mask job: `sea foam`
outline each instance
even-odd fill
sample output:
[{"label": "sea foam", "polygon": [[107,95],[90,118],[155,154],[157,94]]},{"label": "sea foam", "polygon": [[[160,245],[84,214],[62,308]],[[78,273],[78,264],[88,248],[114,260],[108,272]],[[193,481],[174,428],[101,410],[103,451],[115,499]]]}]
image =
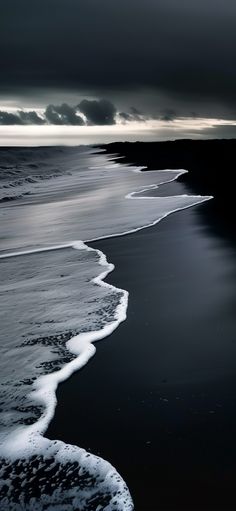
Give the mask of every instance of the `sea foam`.
[{"label": "sea foam", "polygon": [[[56,180],[58,185],[41,186],[23,207],[22,223],[27,213],[33,214],[33,227],[38,227],[36,240],[26,232],[21,236],[20,245],[16,234],[11,244],[7,241],[0,256],[3,274],[0,290],[5,304],[1,319],[3,338],[1,346],[1,370],[2,410],[0,414],[0,454],[2,459],[0,493],[1,509],[6,510],[84,510],[130,511],[133,507],[132,499],[125,482],[110,463],[78,447],[47,439],[43,436],[54,414],[56,403],[56,391],[58,384],[85,365],[95,353],[95,342],[111,334],[126,317],[128,302],[128,291],[114,287],[104,280],[114,267],[102,252],[88,245],[92,241],[117,236],[122,236],[154,225],[172,212],[198,204],[210,198],[183,194],[172,197],[144,196],[162,184],[172,182],[186,170],[142,172],[143,168],[127,167],[110,163],[104,155],[89,157],[88,162],[78,154],[76,169],[73,154],[69,184],[62,175]],[[4,220],[7,226],[11,225],[14,214],[19,216],[19,210],[4,208]],[[60,233],[51,229],[59,223]],[[75,231],[83,241],[75,241]],[[24,232],[25,226],[20,223],[19,230]],[[43,217],[45,209],[49,212],[47,218]]]},{"label": "sea foam", "polygon": [[[61,369],[53,371],[54,363],[58,363],[58,358],[52,361],[49,373],[41,375],[34,381],[20,381],[19,386],[24,389],[19,394],[19,388],[14,388],[14,382],[4,380],[10,389],[13,384],[10,394],[10,401],[12,412],[5,408],[1,413],[0,450],[2,465],[0,471],[1,481],[0,485],[1,509],[6,510],[12,509],[17,510],[23,509],[36,510],[56,508],[58,510],[69,509],[99,509],[100,504],[104,510],[131,510],[133,506],[128,488],[120,476],[110,463],[75,446],[70,446],[58,441],[52,442],[42,436],[54,414],[56,403],[56,390],[59,383],[66,379],[75,371],[84,366],[96,352],[93,343],[109,335],[125,320],[128,301],[128,292],[117,288],[103,280],[115,267],[108,263],[104,254],[100,251],[87,246],[82,242],[76,242],[73,246],[76,252],[86,251],[95,256],[96,263],[103,267],[103,272],[91,279],[91,286],[103,288],[106,293],[100,296],[96,293],[96,298],[90,295],[88,301],[96,302],[92,309],[87,306],[87,314],[94,314],[94,322],[100,329],[81,332],[77,335],[70,334],[63,351],[73,354],[73,359],[67,362],[59,355]],[[52,350],[58,347],[58,335],[49,342]],[[18,402],[18,416],[11,424],[17,406],[12,406],[12,401]],[[114,303],[105,311],[106,303],[101,304],[102,299]],[[46,338],[39,338],[33,344],[33,348],[43,342]],[[30,403],[34,403],[29,415],[25,418]],[[15,348],[24,352],[27,345]],[[88,279],[88,272],[84,266],[83,273]],[[27,393],[29,382],[32,390]],[[37,421],[38,410],[42,411]],[[82,330],[81,317],[78,322]],[[60,480],[62,472],[65,480]],[[48,486],[48,477],[50,481],[50,492]],[[37,367],[33,368],[37,375]],[[32,424],[28,425],[29,418]],[[92,260],[89,264],[91,270]],[[65,264],[64,270],[68,271]],[[8,263],[7,257],[4,263]]]}]

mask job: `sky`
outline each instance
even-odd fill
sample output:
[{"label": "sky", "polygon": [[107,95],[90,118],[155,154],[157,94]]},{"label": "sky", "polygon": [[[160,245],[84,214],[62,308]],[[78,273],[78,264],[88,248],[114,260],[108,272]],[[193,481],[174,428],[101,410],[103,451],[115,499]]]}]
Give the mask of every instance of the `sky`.
[{"label": "sky", "polygon": [[236,137],[236,116],[236,4],[235,0],[122,0],[9,0],[0,0],[0,40],[1,62],[0,95],[0,139],[7,140],[19,133],[22,138],[26,137],[28,127],[33,125],[35,133],[39,138],[49,133],[70,139],[69,133],[73,126],[72,132],[87,140],[91,132],[96,137],[129,137],[171,138],[192,137]]}]

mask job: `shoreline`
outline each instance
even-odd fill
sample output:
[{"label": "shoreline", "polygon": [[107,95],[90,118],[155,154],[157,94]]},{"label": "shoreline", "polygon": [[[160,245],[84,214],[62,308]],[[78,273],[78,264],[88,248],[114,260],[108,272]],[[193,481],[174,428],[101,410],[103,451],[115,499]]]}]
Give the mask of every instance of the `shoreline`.
[{"label": "shoreline", "polygon": [[[1,451],[1,455],[14,461],[20,458],[24,459],[26,453],[30,460],[34,456],[39,456],[49,452],[54,456],[62,459],[61,454],[65,448],[80,464],[80,459],[83,454],[83,446],[77,448],[70,443],[66,444],[56,441],[51,442],[47,437],[43,435],[53,417],[55,408],[57,402],[55,392],[59,384],[67,379],[76,371],[84,366],[95,352],[95,348],[92,343],[109,336],[126,317],[128,291],[122,290],[116,286],[116,292],[122,291],[123,294],[116,309],[113,322],[108,321],[103,329],[85,332],[72,337],[66,344],[69,352],[78,356],[60,369],[49,374],[41,375],[33,384],[29,397],[34,403],[46,406],[44,412],[36,422],[18,428],[5,439],[5,444]],[[161,203],[159,210],[153,205],[154,210],[157,220],[140,227],[120,233],[101,237],[102,240],[123,237],[133,232],[137,232],[153,225],[172,213],[203,202],[209,197],[181,195],[166,197],[158,200],[158,194],[153,196],[147,196],[148,199],[156,200]],[[70,248],[96,252],[99,257],[99,264],[108,268],[90,281],[93,283],[111,289],[113,285],[103,281],[114,267],[113,264],[107,262],[105,253],[89,246],[82,242],[74,242],[66,245],[58,245],[44,249],[37,249],[2,254],[2,259],[17,257],[21,255],[37,254],[46,251],[60,249],[64,250]],[[119,487],[119,495],[124,501],[124,509],[132,509],[132,503],[126,483],[116,471],[116,466],[102,458],[98,459],[96,455],[88,454],[88,461],[91,465],[91,476],[99,462],[103,473],[107,471],[106,479],[111,476],[111,492],[112,490],[112,478],[114,478]],[[174,178],[161,181],[159,176],[160,185],[153,185],[140,189],[139,194],[154,192],[165,183],[166,187]],[[133,197],[138,192],[131,192],[125,197],[130,200],[145,199],[145,196]],[[171,198],[180,200],[175,201],[175,206],[181,204],[181,199],[184,206],[171,209]],[[176,179],[184,171],[174,172]],[[166,199],[168,206],[162,206]],[[100,240],[96,238],[94,242]],[[87,467],[85,459],[85,468]]]},{"label": "shoreline", "polygon": [[[111,339],[107,338],[102,341],[99,345],[96,356],[85,369],[74,375],[61,386],[59,386],[58,393],[59,401],[55,416],[49,428],[49,437],[61,439],[74,442],[84,446],[89,451],[94,452],[108,460],[115,466],[128,485],[135,502],[135,509],[142,511],[144,510],[144,503],[138,487],[142,484],[142,480],[144,485],[141,493],[150,493],[150,502],[145,504],[145,509],[152,510],[156,509],[153,499],[153,493],[149,485],[145,487],[144,480],[147,484],[146,476],[140,480],[141,473],[139,477],[137,471],[132,475],[134,469],[131,465],[132,456],[137,456],[134,450],[134,442],[129,435],[129,442],[127,445],[127,435],[131,433],[129,427],[124,425],[128,417],[133,425],[138,424],[137,413],[140,413],[140,404],[136,405],[133,410],[132,400],[137,399],[138,395],[143,393],[141,385],[139,392],[135,391],[132,399],[127,403],[125,396],[129,392],[129,376],[126,371],[122,364],[122,379],[119,383],[119,387],[117,390],[117,382],[113,381],[118,377],[117,371],[114,365],[125,356],[126,363],[134,356],[136,350],[136,356],[139,360],[141,356],[139,345],[138,352],[135,339],[132,340],[132,350],[129,346],[130,342],[130,336],[141,335],[135,327],[135,333],[132,333],[133,326],[129,326],[135,319],[140,317],[140,309],[138,314],[133,311],[133,306],[129,305],[129,311],[127,321],[121,325],[117,331],[113,333]],[[108,259],[113,261],[116,266],[116,271],[112,273],[108,281],[115,285],[123,285],[126,280],[130,278],[127,272],[131,270],[131,265],[124,262],[124,256],[121,257],[122,253],[126,253],[125,245],[129,246],[131,251],[141,251],[140,242],[146,238],[152,241],[157,237],[168,238],[168,230],[173,228],[171,225],[185,224],[187,220],[186,216],[198,218],[201,208],[206,208],[206,205],[201,205],[197,208],[190,209],[185,212],[170,216],[160,223],[157,228],[154,227],[126,237],[122,238],[118,246],[119,241],[114,239],[105,240],[92,245],[105,251],[108,255]],[[179,480],[180,490],[173,486],[174,480],[172,482],[164,477],[159,468],[157,471],[158,476],[163,485],[166,480],[167,487],[172,488],[172,492],[177,490],[176,503],[174,508],[173,495],[165,502],[163,491],[161,492],[160,499],[161,505],[160,509],[169,509],[173,510],[178,509],[188,509],[204,509],[202,502],[202,507],[191,507],[190,500],[190,493],[196,491],[197,485],[201,488],[200,495],[203,490],[203,481],[196,480],[196,484],[190,483],[186,471],[185,472],[186,481],[188,481],[189,487],[187,491],[187,497],[183,494],[183,481]],[[166,394],[166,388],[171,395],[171,385],[162,370],[158,382],[158,386],[162,388],[162,394],[158,398],[159,403],[168,410],[169,403],[174,400],[178,403],[182,403],[181,399],[176,399],[178,395],[172,400]],[[112,446],[96,422],[99,418],[103,417],[105,428],[108,434],[106,423],[110,424],[112,432],[114,428],[114,440],[116,443],[118,435],[118,447]],[[110,414],[107,409],[108,403],[103,394],[110,396],[110,404],[114,398],[116,404],[121,399],[126,411],[113,411],[112,404]],[[209,419],[213,424],[217,414],[211,413],[210,399],[203,399],[198,398],[199,403],[209,401],[207,413],[205,413],[204,420]],[[210,491],[208,487],[209,502],[207,509],[231,509],[225,501],[225,508],[222,507],[222,501],[219,508],[216,507],[217,499],[213,499],[214,503],[210,508]],[[136,292],[127,283],[126,287],[130,292],[130,297],[131,303],[135,300]],[[88,410],[85,413],[85,397],[83,397],[83,392],[87,397],[88,401],[92,407],[92,411]],[[151,448],[152,442],[147,435],[144,451]],[[145,292],[141,305],[142,313],[145,320],[145,314],[142,308],[147,309],[147,304],[145,304]],[[76,411],[72,412],[72,401],[77,403],[79,410],[77,415]],[[120,441],[119,437],[117,421],[122,432],[124,426],[128,433],[123,432]],[[99,381],[99,376],[101,373],[107,382],[107,386]],[[177,385],[179,393],[184,382],[175,383],[173,389]],[[132,446],[131,451],[127,458],[126,454],[130,441]],[[179,440],[169,442],[176,448],[179,444]],[[160,417],[163,422],[165,415],[165,409],[162,409]],[[217,372],[216,380],[222,383],[222,377]],[[195,385],[193,378],[193,382],[188,382],[189,388],[193,389]],[[174,323],[177,320],[176,316],[177,312],[172,311],[171,318],[174,314]],[[136,447],[139,451],[140,445],[137,437]],[[143,456],[147,464],[147,453],[143,452]],[[117,250],[120,254],[121,260],[117,261],[120,255],[115,256]],[[178,267],[178,271],[183,277],[183,271]],[[124,348],[125,338],[129,344]],[[145,424],[144,418],[142,418],[142,429]],[[217,488],[213,483],[214,490],[217,494]],[[95,423],[91,431],[91,421]],[[149,470],[149,478],[154,482]],[[175,239],[175,243],[178,242],[176,232]],[[185,239],[184,230],[181,236]],[[124,438],[124,446],[122,446],[122,438]],[[185,457],[187,454],[186,445],[185,447]],[[130,405],[132,409],[132,415],[129,409]],[[74,418],[69,419],[71,413]],[[63,417],[67,417],[65,424]],[[115,376],[112,372],[112,367],[115,372]],[[101,408],[98,406],[101,399]],[[205,384],[203,375],[203,388]],[[166,473],[167,467],[162,471]],[[173,278],[178,279],[178,274]],[[191,397],[187,398],[191,403]],[[199,413],[195,416],[199,419]],[[74,424],[73,423],[77,424],[77,431]],[[164,455],[162,447],[162,459]],[[124,388],[127,383],[128,389]],[[214,383],[213,385],[213,396],[214,394]],[[144,401],[148,400],[146,395]],[[110,385],[113,391],[109,390]],[[150,247],[149,242],[146,247]],[[129,350],[126,354],[124,350]],[[149,394],[148,399],[152,399]],[[150,413],[150,410],[146,411],[146,413]],[[125,375],[123,374],[124,368],[125,370]],[[188,444],[189,439],[185,441]],[[185,469],[182,465],[182,471]],[[188,499],[185,503],[185,497]],[[95,387],[97,392],[94,393]],[[141,451],[144,449],[142,445]],[[139,368],[141,363],[138,363]],[[134,263],[132,257],[132,264]],[[171,297],[167,294],[169,299]],[[96,382],[94,389],[94,382]],[[178,482],[178,475],[176,480]],[[130,369],[129,361],[128,365]],[[78,405],[78,399],[80,404]],[[82,414],[82,419],[80,413]]]},{"label": "shoreline", "polygon": [[[212,196],[194,196],[195,202],[166,212],[161,198],[162,217],[141,227],[87,241],[47,247],[46,251],[70,248],[94,251],[99,255],[99,264],[106,265],[108,269],[90,282],[121,290],[120,282],[126,296],[131,293],[131,317],[116,331],[110,323],[102,330],[91,331],[75,336],[76,332],[67,343],[86,364],[90,356],[84,356],[84,348],[95,351],[92,341],[102,339],[95,361],[91,360],[86,369],[76,373],[68,368],[78,366],[78,359],[49,376],[41,377],[37,384],[46,383],[32,392],[40,401],[52,391],[50,380],[54,380],[52,392],[61,396],[55,418],[48,430],[56,428],[58,414],[62,413],[58,434],[41,440],[46,443],[55,438],[79,445],[78,452],[84,448],[108,461],[122,474],[134,497],[136,510],[157,510],[153,491],[156,475],[162,487],[160,498],[163,509],[173,509],[175,496],[177,504],[184,509],[186,480],[189,484],[187,509],[190,510],[189,497],[197,485],[192,483],[197,481],[202,498],[204,484],[210,497],[209,481],[218,492],[211,475],[206,478],[205,482],[199,478],[202,465],[211,474],[209,460],[200,464],[197,472],[188,456],[192,449],[189,439],[189,418],[185,414],[197,415],[204,434],[208,433],[208,428],[215,418],[218,428],[220,411],[228,400],[225,394],[226,381],[234,376],[234,343],[235,321],[226,304],[233,302],[233,288],[221,272],[233,273],[234,263],[232,256],[234,249],[234,238],[226,240],[218,228],[218,205],[224,203],[225,197],[217,194],[216,199],[205,204]],[[164,197],[170,199],[190,197],[189,202],[194,198],[187,193],[191,189],[187,172],[175,170],[176,178],[127,194],[126,199],[149,199],[148,204],[156,213],[155,199]],[[80,416],[76,417],[77,431],[73,431],[74,425],[63,421],[75,412],[71,408],[67,411],[68,389],[69,399],[77,400],[76,384],[72,385],[71,381],[86,382],[79,410],[82,414],[89,404],[94,412],[91,418],[95,428],[92,433],[92,448],[89,443],[91,413],[88,409],[82,424]],[[1,254],[4,258],[45,251],[36,248],[30,251]],[[97,418],[105,431],[109,423],[108,435],[112,432],[113,443],[118,437],[118,445],[113,445],[100,429]],[[28,432],[38,430],[38,426],[45,423],[47,412],[31,427],[27,427]],[[179,437],[176,427],[181,416],[186,434],[186,438]],[[141,448],[138,463],[145,467],[145,474],[138,473],[133,461]],[[198,410],[194,408],[194,396],[201,386],[204,397],[197,397]],[[180,462],[180,474],[176,469],[176,461],[171,450],[177,452]],[[117,404],[115,417],[109,417],[114,400]],[[172,491],[170,498],[165,503],[163,489]],[[173,402],[185,408],[177,419],[177,409]],[[60,262],[59,252],[53,252],[50,257]],[[187,473],[183,462],[186,457],[190,469]],[[109,402],[103,404],[104,394],[110,397]],[[113,275],[107,276],[114,267],[113,261],[117,267]],[[166,460],[163,448],[164,444],[169,452]],[[96,403],[94,393],[94,382],[98,394]],[[144,417],[140,410],[140,399],[145,412]],[[216,402],[216,386],[221,402]],[[211,397],[207,396],[206,389],[212,388]],[[215,459],[212,447],[206,450],[211,452],[211,458]],[[182,440],[182,452],[178,454],[178,447]],[[169,415],[174,415],[166,430]],[[194,426],[196,417],[191,417],[190,423]],[[224,462],[216,470],[226,469]],[[222,331],[227,347],[222,345]],[[125,402],[127,397],[129,402],[121,406],[118,401]],[[81,347],[76,344],[80,336],[82,343]],[[227,388],[231,401],[234,394]],[[144,500],[143,489],[150,501]],[[224,429],[226,419],[221,417]],[[148,395],[141,398],[149,387]],[[199,456],[195,451],[192,460]],[[219,486],[222,479],[222,474],[218,478]],[[56,395],[51,401],[56,405]],[[187,291],[188,301],[183,297]],[[59,381],[65,382],[57,388]],[[107,264],[106,254],[111,262]],[[55,448],[60,442],[54,441]],[[115,328],[120,322],[118,317]],[[140,377],[144,372],[145,380]],[[200,317],[196,323],[196,314]],[[213,358],[210,363],[210,351]],[[234,419],[231,412],[231,424]],[[192,482],[188,481],[191,473]],[[131,430],[135,433],[132,439]]]},{"label": "shoreline", "polygon": [[[83,368],[96,353],[95,342],[106,339],[118,328],[121,323],[127,319],[128,298],[129,294],[128,290],[119,288],[106,281],[107,276],[115,270],[115,265],[107,261],[106,253],[93,247],[97,243],[130,235],[146,229],[152,228],[174,213],[184,210],[203,203],[213,198],[212,196],[191,196],[186,194],[182,195],[176,193],[176,195],[165,195],[164,198],[178,197],[196,198],[196,202],[171,210],[149,224],[126,231],[97,238],[86,241],[75,241],[70,244],[48,247],[16,252],[1,254],[0,259],[5,259],[38,253],[62,250],[69,248],[77,250],[85,250],[89,252],[96,252],[99,258],[98,265],[108,267],[90,282],[93,284],[112,289],[123,294],[119,302],[114,315],[114,320],[108,323],[100,330],[81,333],[71,337],[65,344],[70,354],[76,357],[59,370],[52,373],[41,376],[34,382],[30,396],[36,404],[44,405],[45,411],[35,423],[11,434],[5,441],[4,448],[1,448],[2,455],[6,452],[5,456],[10,453],[13,459],[23,455],[18,447],[18,443],[24,447],[27,442],[26,438],[36,437],[35,445],[37,445],[37,436],[44,435],[54,417],[57,404],[56,393],[59,385],[64,382],[74,374]],[[158,193],[149,196],[141,195],[148,191],[152,192],[161,189],[164,184],[168,191],[168,184],[177,183],[180,176],[189,172],[182,169],[173,177],[157,184],[150,185],[140,190],[129,193],[125,198],[129,200],[155,200],[160,197]],[[173,171],[166,169],[165,173],[170,173]],[[142,172],[135,168],[134,172]]]}]

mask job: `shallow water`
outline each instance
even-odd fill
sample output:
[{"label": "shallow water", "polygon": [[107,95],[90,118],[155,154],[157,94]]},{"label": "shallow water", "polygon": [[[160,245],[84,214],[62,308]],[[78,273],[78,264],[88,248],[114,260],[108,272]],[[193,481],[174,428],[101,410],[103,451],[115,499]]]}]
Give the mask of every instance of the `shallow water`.
[{"label": "shallow water", "polygon": [[[157,185],[177,178],[183,171],[161,171],[141,173],[138,169],[111,163],[108,157],[102,154],[95,155],[91,149],[72,149],[53,152],[37,149],[23,155],[20,169],[24,183],[15,180],[11,168],[8,185],[1,190],[8,198],[1,206],[1,310],[1,371],[0,452],[2,456],[1,509],[59,509],[99,509],[99,505],[108,510],[132,509],[132,500],[126,485],[114,468],[107,462],[76,447],[45,439],[43,435],[54,413],[56,402],[55,393],[58,383],[86,364],[95,352],[93,342],[109,335],[125,320],[129,293],[102,281],[114,267],[107,262],[104,254],[79,242],[122,234],[154,224],[173,211],[197,204],[207,199],[183,194],[172,197],[150,196],[150,191],[157,195]],[[31,182],[30,171],[40,170],[40,180]],[[17,152],[11,149],[9,159],[16,168]],[[9,200],[10,183],[12,179],[14,191],[14,200]],[[49,171],[54,165],[60,168],[56,175]],[[48,478],[54,482],[49,492]],[[22,186],[28,189],[22,194]],[[6,172],[2,181],[6,183]]]}]

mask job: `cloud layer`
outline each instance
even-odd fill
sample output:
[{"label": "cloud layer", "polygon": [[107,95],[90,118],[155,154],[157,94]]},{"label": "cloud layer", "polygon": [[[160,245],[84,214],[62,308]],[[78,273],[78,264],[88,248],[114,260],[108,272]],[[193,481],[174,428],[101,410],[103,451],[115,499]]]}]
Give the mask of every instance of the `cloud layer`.
[{"label": "cloud layer", "polygon": [[58,105],[49,104],[43,112],[39,113],[33,110],[29,111],[19,110],[14,113],[0,110],[0,125],[41,125],[48,124],[52,125],[89,126],[106,126],[118,124],[126,124],[132,122],[144,122],[152,119],[155,120],[172,121],[177,117],[176,112],[170,109],[162,110],[159,116],[155,115],[151,116],[143,113],[134,107],[131,106],[127,112],[119,112],[114,104],[106,99],[92,100],[83,99],[78,105],[73,107],[65,103]]},{"label": "cloud layer", "polygon": [[94,125],[111,125],[116,124],[116,118],[117,110],[113,103],[104,99],[99,100],[82,100],[79,105],[73,107],[65,103],[56,106],[52,104],[48,105],[43,113],[40,116],[35,110],[27,111],[19,110],[15,113],[4,111],[0,111],[0,125],[25,125],[29,124],[38,125],[48,124],[57,125],[69,125],[73,126]]},{"label": "cloud layer", "polygon": [[[165,98],[159,108],[171,108],[175,110],[179,104],[180,114],[186,108],[197,111],[200,104],[203,112],[207,114],[225,109],[236,112],[236,69],[234,64],[236,59],[236,0],[140,0],[120,0],[116,2],[109,0],[42,0],[38,2],[30,0],[3,2],[0,23],[1,65],[1,79],[0,92],[2,96],[16,95],[27,96],[32,93],[37,97],[39,89],[45,96],[51,91],[73,91],[87,97],[106,97],[117,103],[117,99],[123,102],[124,114],[130,103],[126,103],[127,94],[144,96],[149,102],[149,114],[155,108],[158,94]],[[100,114],[88,110],[92,105],[83,104],[91,123],[99,122]],[[48,110],[49,117],[54,114],[54,123],[58,112]],[[81,122],[72,115],[70,122]],[[108,118],[108,122],[112,122],[112,112]],[[71,116],[67,111],[65,120]]]}]

